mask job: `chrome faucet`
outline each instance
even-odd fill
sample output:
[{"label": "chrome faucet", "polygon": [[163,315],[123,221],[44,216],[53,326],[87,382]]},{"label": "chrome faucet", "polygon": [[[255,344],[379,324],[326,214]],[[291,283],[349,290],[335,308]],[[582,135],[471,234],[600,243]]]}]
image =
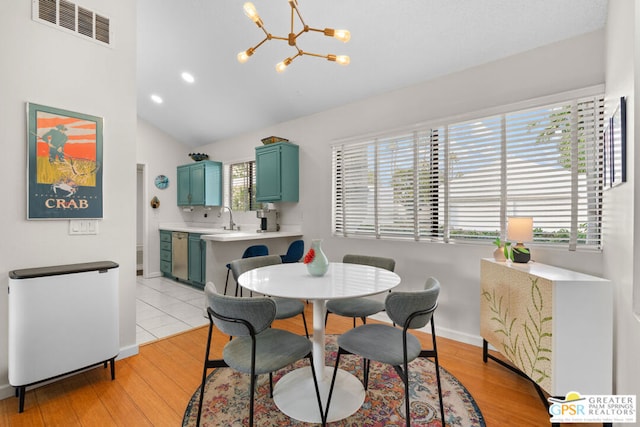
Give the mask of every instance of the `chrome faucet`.
[{"label": "chrome faucet", "polygon": [[[234,230],[236,226],[236,225],[233,220],[233,216],[232,211],[229,206],[223,206],[220,210],[217,216],[218,216],[219,219],[226,208],[227,209],[229,213],[229,225],[228,230]],[[227,229],[226,225],[224,228]]]}]

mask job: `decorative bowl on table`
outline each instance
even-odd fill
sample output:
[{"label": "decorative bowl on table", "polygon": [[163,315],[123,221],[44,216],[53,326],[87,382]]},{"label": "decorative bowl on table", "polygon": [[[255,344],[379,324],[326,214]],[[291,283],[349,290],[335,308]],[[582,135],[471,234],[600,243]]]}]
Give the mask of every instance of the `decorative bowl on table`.
[{"label": "decorative bowl on table", "polygon": [[198,162],[203,160],[207,160],[209,158],[208,154],[202,153],[189,153],[190,158],[195,161]]},{"label": "decorative bowl on table", "polygon": [[262,138],[261,140],[264,145],[272,144],[278,142],[288,142],[289,140],[284,138],[273,136],[269,136],[271,137]]}]

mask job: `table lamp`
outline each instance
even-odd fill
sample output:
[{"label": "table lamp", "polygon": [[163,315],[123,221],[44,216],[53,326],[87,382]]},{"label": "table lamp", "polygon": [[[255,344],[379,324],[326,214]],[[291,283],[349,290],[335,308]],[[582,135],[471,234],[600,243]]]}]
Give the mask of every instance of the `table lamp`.
[{"label": "table lamp", "polygon": [[508,217],[507,234],[507,239],[513,241],[517,241],[516,245],[512,247],[513,261],[517,263],[528,263],[531,257],[529,249],[524,246],[523,242],[528,242],[533,240],[533,217]]}]

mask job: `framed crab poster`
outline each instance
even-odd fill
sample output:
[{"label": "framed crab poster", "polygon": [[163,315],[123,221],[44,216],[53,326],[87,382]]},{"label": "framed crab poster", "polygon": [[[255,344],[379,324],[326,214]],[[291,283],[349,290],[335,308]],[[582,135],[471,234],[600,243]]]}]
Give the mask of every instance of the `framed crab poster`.
[{"label": "framed crab poster", "polygon": [[102,144],[103,118],[36,104],[28,103],[27,108],[28,138],[28,178],[27,215],[28,219],[94,219],[103,217],[102,165]]}]

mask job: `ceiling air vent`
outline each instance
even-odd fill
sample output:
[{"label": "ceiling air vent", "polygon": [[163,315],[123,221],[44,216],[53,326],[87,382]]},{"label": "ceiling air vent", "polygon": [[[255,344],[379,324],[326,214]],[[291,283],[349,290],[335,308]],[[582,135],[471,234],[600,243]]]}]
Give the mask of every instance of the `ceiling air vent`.
[{"label": "ceiling air vent", "polygon": [[84,38],[88,38],[104,45],[110,45],[111,40],[110,25],[110,19],[93,11],[67,0],[32,0],[33,6],[32,17],[35,21],[54,26],[59,29],[79,35]]}]

